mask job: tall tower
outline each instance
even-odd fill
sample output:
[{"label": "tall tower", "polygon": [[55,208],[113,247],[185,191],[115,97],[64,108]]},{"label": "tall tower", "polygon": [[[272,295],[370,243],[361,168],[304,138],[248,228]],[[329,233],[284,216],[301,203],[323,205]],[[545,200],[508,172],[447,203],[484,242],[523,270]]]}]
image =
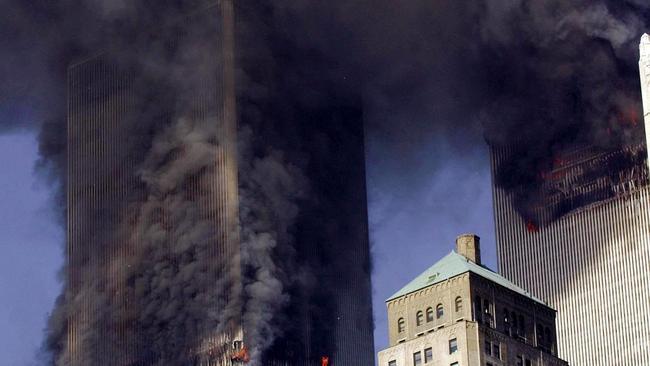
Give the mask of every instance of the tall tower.
[{"label": "tall tower", "polygon": [[[57,355],[57,365],[131,366],[148,364],[218,366],[235,364],[251,334],[247,287],[258,278],[245,249],[248,231],[268,233],[277,240],[269,256],[282,287],[282,302],[263,326],[273,326],[273,341],[260,357],[262,365],[297,366],[319,364],[322,357],[328,357],[331,365],[374,365],[362,104],[358,96],[322,77],[333,69],[313,52],[286,41],[283,31],[270,28],[265,6],[254,0],[188,0],[187,10],[159,28],[138,29],[132,49],[127,42],[109,46],[101,53],[68,67],[67,288],[62,306],[67,322]],[[274,221],[292,221],[277,231]],[[303,65],[303,51],[314,64]],[[252,213],[258,205],[266,209]]]},{"label": "tall tower", "polygon": [[[68,72],[68,158],[67,195],[68,319],[66,347],[58,361],[66,365],[125,365],[194,360],[197,365],[224,365],[229,362],[231,342],[242,339],[241,321],[237,312],[227,317],[210,315],[224,310],[237,294],[240,281],[238,222],[238,197],[234,73],[233,8],[230,0],[222,0],[198,9],[180,22],[175,29],[152,30],[159,35],[152,39],[151,62],[167,63],[162,72],[125,58],[130,51],[110,50],[70,66]],[[201,49],[185,59],[174,56],[158,59],[155,48],[162,45],[178,56],[200,45]],[[187,300],[172,292],[193,286],[208,298]],[[184,170],[201,148],[209,155],[196,164],[200,171]],[[161,73],[185,72],[183,79],[174,79]],[[166,306],[174,306],[167,315],[158,313]],[[183,317],[184,323],[174,324],[173,317]]]},{"label": "tall tower", "polygon": [[[650,316],[645,310],[650,299],[650,280],[645,269],[650,266],[650,189],[647,159],[648,131],[646,127],[646,141],[639,135],[637,141],[617,150],[606,150],[588,146],[575,146],[558,153],[551,171],[544,173],[540,190],[525,195],[529,218],[521,214],[521,192],[506,191],[493,183],[493,195],[498,257],[500,272],[507,278],[549,302],[558,311],[557,326],[559,355],[572,365],[650,364],[650,349],[643,344],[650,338]],[[641,47],[641,75],[647,128],[648,114],[648,36],[644,36]],[[493,182],[509,152],[505,149],[491,149]]]}]

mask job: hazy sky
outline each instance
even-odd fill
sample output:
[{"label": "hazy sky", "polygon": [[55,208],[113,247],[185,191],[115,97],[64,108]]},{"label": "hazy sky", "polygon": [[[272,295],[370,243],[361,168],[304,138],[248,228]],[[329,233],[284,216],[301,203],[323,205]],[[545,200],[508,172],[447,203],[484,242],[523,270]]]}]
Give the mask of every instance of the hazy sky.
[{"label": "hazy sky", "polygon": [[60,291],[57,273],[62,263],[62,228],[55,224],[51,214],[49,187],[38,181],[34,174],[34,164],[38,156],[36,139],[35,135],[28,133],[0,134],[0,166],[3,172],[0,176],[0,265],[0,366],[31,365],[37,350],[42,340],[47,314],[52,308],[54,300]]}]

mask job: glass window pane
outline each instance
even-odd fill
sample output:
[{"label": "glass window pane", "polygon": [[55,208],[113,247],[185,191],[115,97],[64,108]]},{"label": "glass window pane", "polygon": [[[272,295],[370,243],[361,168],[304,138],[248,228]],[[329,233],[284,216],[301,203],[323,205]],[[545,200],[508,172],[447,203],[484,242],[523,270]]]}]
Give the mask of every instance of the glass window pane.
[{"label": "glass window pane", "polygon": [[403,318],[400,318],[398,321],[398,332],[400,333],[404,331],[405,326],[405,322]]},{"label": "glass window pane", "polygon": [[439,319],[444,315],[444,311],[443,306],[442,304],[438,304],[437,308],[436,309],[436,315],[437,319]]},{"label": "glass window pane", "polygon": [[493,346],[493,351],[492,353],[494,357],[500,359],[500,344],[498,343],[494,343]]},{"label": "glass window pane", "polygon": [[456,338],[449,340],[449,353],[451,354],[457,351],[458,349],[457,343],[457,339]]},{"label": "glass window pane", "polygon": [[431,362],[433,358],[432,355],[432,348],[428,348],[424,350],[425,363]]},{"label": "glass window pane", "polygon": [[419,352],[414,353],[413,356],[413,360],[414,366],[417,366],[422,365],[422,361],[421,352],[417,351]]},{"label": "glass window pane", "polygon": [[484,350],[487,355],[491,355],[492,353],[492,344],[488,341],[486,339],[485,344],[485,348]]},{"label": "glass window pane", "polygon": [[429,322],[433,321],[434,317],[433,312],[433,308],[429,307],[426,312],[426,321]]},{"label": "glass window pane", "polygon": [[389,361],[388,366],[397,366],[397,365],[396,361],[392,360],[394,361]]}]

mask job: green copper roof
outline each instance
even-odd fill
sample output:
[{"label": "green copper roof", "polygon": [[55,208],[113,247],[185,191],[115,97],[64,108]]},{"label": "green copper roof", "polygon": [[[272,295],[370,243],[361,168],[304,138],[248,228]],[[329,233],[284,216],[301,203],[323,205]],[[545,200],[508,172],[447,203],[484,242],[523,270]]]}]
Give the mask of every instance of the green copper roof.
[{"label": "green copper roof", "polygon": [[492,271],[469,260],[463,256],[452,251],[400,290],[391,296],[386,302],[446,280],[467,272],[471,272],[529,298],[548,307],[545,302],[531,295],[530,293],[514,284],[500,275]]}]

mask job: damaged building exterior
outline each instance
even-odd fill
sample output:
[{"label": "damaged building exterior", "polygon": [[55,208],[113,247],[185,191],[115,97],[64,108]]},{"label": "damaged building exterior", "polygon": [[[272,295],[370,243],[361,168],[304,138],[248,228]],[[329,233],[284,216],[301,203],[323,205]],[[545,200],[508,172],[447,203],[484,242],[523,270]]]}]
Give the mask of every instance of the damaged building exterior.
[{"label": "damaged building exterior", "polygon": [[[645,343],[650,337],[650,315],[646,312],[650,293],[650,281],[646,270],[650,265],[650,187],[648,174],[649,110],[650,41],[647,35],[642,39],[640,64],[645,116],[645,137],[641,132],[622,148],[606,149],[589,146],[573,146],[556,154],[551,170],[541,173],[543,182],[538,190],[521,194],[493,185],[493,195],[499,269],[504,276],[542,298],[558,311],[557,332],[558,354],[572,365],[650,364],[650,350]],[[500,149],[492,148],[493,181],[509,149]],[[519,209],[523,200],[528,211]]]},{"label": "damaged building exterior", "polygon": [[[312,54],[308,71],[295,63],[294,55],[304,51],[286,41],[263,21],[265,8],[254,1],[199,1],[170,26],[135,36],[151,47],[134,50],[109,48],[68,68],[67,253],[65,308],[66,326],[55,360],[62,365],[220,365],[243,364],[253,356],[260,339],[273,339],[256,359],[262,365],[292,366],[320,364],[325,357],[331,365],[374,365],[362,114],[361,99],[320,78],[318,70],[328,70],[329,65]],[[263,284],[280,284],[281,298],[270,320],[255,313],[265,302],[251,304],[253,293],[248,286],[260,280],[263,270],[245,249],[271,237],[266,259],[272,262],[274,280]],[[269,43],[263,54],[249,49],[261,31]],[[284,184],[288,187],[280,199],[265,190]],[[163,60],[153,67],[138,60]]]},{"label": "damaged building exterior", "polygon": [[481,265],[479,239],[476,235],[468,234],[457,237],[456,249],[424,272],[387,300],[390,347],[378,353],[379,366],[411,366],[434,365],[475,366],[519,365],[524,366],[566,366],[566,362],[557,357],[557,349],[555,324],[556,312],[542,301],[532,296],[528,292]]}]

